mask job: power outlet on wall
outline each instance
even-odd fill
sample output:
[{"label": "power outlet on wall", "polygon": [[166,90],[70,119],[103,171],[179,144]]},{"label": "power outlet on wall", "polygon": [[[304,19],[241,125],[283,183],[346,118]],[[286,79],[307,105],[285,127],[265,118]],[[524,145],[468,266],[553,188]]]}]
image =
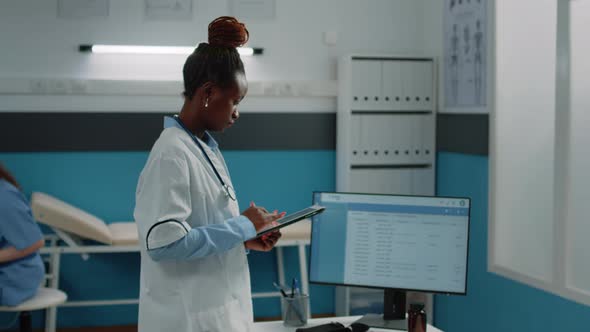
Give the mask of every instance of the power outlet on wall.
[{"label": "power outlet on wall", "polygon": [[263,95],[268,96],[277,96],[282,97],[297,96],[298,87],[296,83],[290,82],[270,82],[266,83],[263,83]]},{"label": "power outlet on wall", "polygon": [[36,94],[46,94],[47,92],[47,83],[45,80],[41,79],[34,79],[30,81],[30,89],[31,93]]},{"label": "power outlet on wall", "polygon": [[323,34],[323,40],[324,44],[330,46],[334,46],[337,44],[338,40],[338,31],[324,31]]},{"label": "power outlet on wall", "polygon": [[85,94],[87,90],[87,85],[83,80],[65,79],[30,79],[30,91],[32,94],[57,95],[80,94]]},{"label": "power outlet on wall", "polygon": [[63,95],[64,94],[68,94],[69,91],[67,82],[65,80],[57,79],[50,79],[52,80],[48,80],[48,84],[47,85],[48,89],[48,93],[53,94]]}]

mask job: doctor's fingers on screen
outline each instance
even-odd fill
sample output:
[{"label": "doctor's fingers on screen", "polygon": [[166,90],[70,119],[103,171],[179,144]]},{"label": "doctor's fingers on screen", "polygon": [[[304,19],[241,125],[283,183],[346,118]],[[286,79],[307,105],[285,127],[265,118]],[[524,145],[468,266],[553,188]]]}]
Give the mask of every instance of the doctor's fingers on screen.
[{"label": "doctor's fingers on screen", "polygon": [[[258,206],[256,206],[254,202],[252,201],[251,201],[249,206],[252,207],[257,207],[263,210],[265,213],[269,213],[266,208]],[[273,214],[279,214],[279,218],[280,217],[279,219],[283,217],[286,215],[286,212],[281,212],[279,213],[278,210],[275,210],[271,213]],[[273,226],[275,225],[273,222]]]},{"label": "doctor's fingers on screen", "polygon": [[251,206],[241,214],[246,216],[253,224],[257,231],[266,228],[271,225],[277,220],[281,218],[285,214],[273,213],[269,213],[263,208],[256,206]]}]

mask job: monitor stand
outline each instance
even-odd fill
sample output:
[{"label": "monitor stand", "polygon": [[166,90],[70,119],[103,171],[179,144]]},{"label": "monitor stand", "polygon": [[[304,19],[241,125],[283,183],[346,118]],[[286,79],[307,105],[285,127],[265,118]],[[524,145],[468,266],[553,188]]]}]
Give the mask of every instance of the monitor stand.
[{"label": "monitor stand", "polygon": [[375,314],[367,314],[356,322],[365,324],[371,327],[387,329],[401,330],[405,331],[407,330],[406,309],[406,293],[402,291],[397,291],[393,289],[384,289],[384,311],[383,315]]}]

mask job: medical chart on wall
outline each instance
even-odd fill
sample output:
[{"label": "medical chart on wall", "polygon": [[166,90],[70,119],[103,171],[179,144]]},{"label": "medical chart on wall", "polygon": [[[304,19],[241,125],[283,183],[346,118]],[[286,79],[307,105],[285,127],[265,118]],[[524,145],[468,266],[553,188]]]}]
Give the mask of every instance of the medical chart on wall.
[{"label": "medical chart on wall", "polygon": [[109,0],[58,0],[57,5],[57,10],[58,18],[64,19],[105,18],[109,16]]},{"label": "medical chart on wall", "polygon": [[276,0],[230,0],[230,6],[232,15],[237,17],[241,19],[256,20],[263,20],[274,19],[276,16]]},{"label": "medical chart on wall", "polygon": [[458,112],[462,109],[485,112],[487,103],[487,41],[487,10],[488,0],[445,0],[444,17],[444,61],[442,65],[444,72],[444,110],[449,111],[453,110]]},{"label": "medical chart on wall", "polygon": [[145,0],[145,16],[147,20],[156,20],[179,21],[189,21],[193,18],[192,7],[192,0]]}]

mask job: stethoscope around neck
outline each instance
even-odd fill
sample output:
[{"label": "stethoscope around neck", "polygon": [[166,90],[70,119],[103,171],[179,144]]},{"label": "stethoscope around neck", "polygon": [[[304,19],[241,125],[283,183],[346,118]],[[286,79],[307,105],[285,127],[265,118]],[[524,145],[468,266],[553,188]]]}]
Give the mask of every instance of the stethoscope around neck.
[{"label": "stethoscope around neck", "polygon": [[203,147],[196,137],[187,129],[178,116],[173,116],[176,121],[182,128],[192,139],[199,148],[211,166],[214,172],[221,184],[225,191],[227,197],[236,202],[236,194],[233,188],[224,182],[220,174],[217,170],[215,166]]}]

